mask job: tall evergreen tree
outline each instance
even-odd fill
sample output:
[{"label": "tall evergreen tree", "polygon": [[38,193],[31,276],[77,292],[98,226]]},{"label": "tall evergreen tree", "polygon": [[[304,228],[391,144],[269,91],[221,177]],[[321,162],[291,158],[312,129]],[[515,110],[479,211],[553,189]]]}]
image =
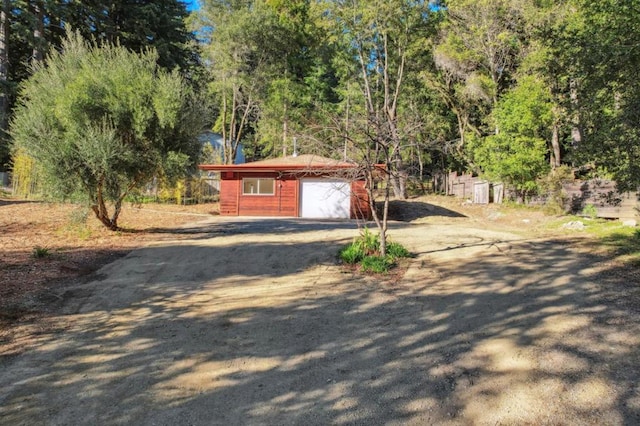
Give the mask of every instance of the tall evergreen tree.
[{"label": "tall evergreen tree", "polygon": [[[9,118],[18,85],[30,75],[32,62],[40,60],[53,48],[59,48],[64,37],[66,28],[72,28],[88,39],[93,39],[100,43],[115,43],[139,53],[153,47],[158,53],[158,65],[169,70],[179,68],[184,76],[196,81],[199,73],[199,60],[193,34],[187,30],[185,19],[188,15],[185,2],[178,0],[110,0],[88,0],[84,1],[64,0],[2,0],[3,24],[0,39],[4,41],[4,49],[0,49],[0,84],[1,95],[0,110]],[[7,139],[0,138],[0,168],[8,163]],[[6,132],[6,119],[1,130]]]}]

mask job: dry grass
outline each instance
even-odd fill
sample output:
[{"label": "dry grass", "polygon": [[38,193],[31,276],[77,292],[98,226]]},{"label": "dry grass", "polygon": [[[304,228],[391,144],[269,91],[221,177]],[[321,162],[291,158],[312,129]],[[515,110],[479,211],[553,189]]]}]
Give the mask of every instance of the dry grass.
[{"label": "dry grass", "polygon": [[168,237],[163,231],[173,229],[211,214],[217,214],[218,204],[185,206],[152,204],[138,206],[126,205],[119,221],[122,231],[109,231],[96,220],[93,213],[78,205],[37,202],[0,198],[0,308],[0,321],[13,321],[33,314],[37,307],[33,300],[51,289],[88,274],[128,252],[149,242]]}]

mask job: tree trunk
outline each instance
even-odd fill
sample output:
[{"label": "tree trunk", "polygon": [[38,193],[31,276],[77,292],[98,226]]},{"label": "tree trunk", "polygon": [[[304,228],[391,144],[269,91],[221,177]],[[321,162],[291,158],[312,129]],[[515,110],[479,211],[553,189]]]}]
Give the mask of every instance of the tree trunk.
[{"label": "tree trunk", "polygon": [[344,145],[343,150],[343,161],[347,162],[348,156],[348,144],[349,124],[350,101],[349,87],[347,85],[347,96],[346,100],[345,119]]},{"label": "tree trunk", "polygon": [[570,89],[570,98],[573,110],[571,135],[572,139],[572,145],[574,149],[580,146],[582,142],[582,131],[580,123],[579,104],[578,85],[575,80],[571,80],[569,85]]},{"label": "tree trunk", "polygon": [[4,138],[7,130],[8,122],[9,97],[8,88],[9,54],[8,44],[9,36],[9,22],[10,0],[2,0],[2,8],[0,11],[0,139]]},{"label": "tree trunk", "polygon": [[561,163],[561,154],[559,138],[559,125],[557,121],[554,121],[552,132],[551,144],[552,146],[550,161],[552,169],[559,167]]},{"label": "tree trunk", "polygon": [[407,176],[403,169],[403,164],[402,159],[399,152],[394,155],[393,164],[393,170],[390,170],[391,175],[390,178],[391,183],[394,192],[394,196],[398,199],[404,200],[407,199],[407,193],[406,186]]},{"label": "tree trunk", "polygon": [[282,145],[282,157],[286,157],[287,153],[287,149],[288,129],[287,104],[287,102],[285,98],[283,106],[284,113],[283,114],[283,124]]},{"label": "tree trunk", "polygon": [[391,178],[390,174],[386,173],[383,206],[381,217],[375,205],[375,190],[374,186],[376,170],[374,162],[370,158],[366,160],[365,176],[367,195],[368,197],[370,210],[375,223],[379,231],[379,252],[380,256],[386,256],[387,242],[388,216],[388,211],[390,195]]},{"label": "tree trunk", "polygon": [[36,62],[42,61],[44,57],[45,40],[44,39],[44,16],[43,5],[41,0],[37,0],[32,3],[32,10],[35,20],[35,25],[33,31],[34,44],[32,54],[32,60]]},{"label": "tree trunk", "polygon": [[98,180],[97,191],[95,196],[94,203],[91,208],[99,221],[110,230],[114,231],[118,229],[117,225],[117,221],[121,208],[122,201],[124,196],[116,203],[114,216],[110,219],[105,201],[103,191],[104,179],[103,177]]}]

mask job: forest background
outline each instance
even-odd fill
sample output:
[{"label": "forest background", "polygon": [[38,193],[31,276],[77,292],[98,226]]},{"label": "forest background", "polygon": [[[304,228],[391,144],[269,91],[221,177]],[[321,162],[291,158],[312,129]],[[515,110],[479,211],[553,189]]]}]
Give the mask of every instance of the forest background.
[{"label": "forest background", "polygon": [[178,0],[141,1],[3,0],[0,21],[0,168],[9,171],[17,165],[10,124],[24,83],[52,51],[60,50],[69,28],[95,43],[118,44],[138,54],[154,48],[159,69],[178,72],[197,95],[203,130],[210,129],[224,136],[226,160],[231,162],[242,145],[246,158],[253,160],[291,154],[294,137],[299,151],[367,163],[384,163],[392,171],[391,184],[397,198],[407,197],[407,181],[423,181],[440,172],[467,171],[507,184],[521,200],[546,191],[557,181],[573,176],[615,178],[621,190],[637,188],[640,178],[640,85],[636,76],[640,65],[640,1],[453,0],[445,1],[388,0],[361,1],[299,0],[200,0],[198,9]]}]

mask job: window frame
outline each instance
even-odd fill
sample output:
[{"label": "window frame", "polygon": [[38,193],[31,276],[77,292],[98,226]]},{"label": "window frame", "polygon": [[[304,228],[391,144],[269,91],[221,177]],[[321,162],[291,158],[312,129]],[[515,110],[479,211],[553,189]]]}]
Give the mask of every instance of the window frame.
[{"label": "window frame", "polygon": [[[276,179],[273,177],[242,177],[242,196],[260,196],[267,197],[276,195]],[[245,192],[245,182],[248,180],[255,180],[256,182],[257,192]],[[265,181],[271,181],[271,192],[267,193],[261,193],[260,191],[265,183]]]}]

